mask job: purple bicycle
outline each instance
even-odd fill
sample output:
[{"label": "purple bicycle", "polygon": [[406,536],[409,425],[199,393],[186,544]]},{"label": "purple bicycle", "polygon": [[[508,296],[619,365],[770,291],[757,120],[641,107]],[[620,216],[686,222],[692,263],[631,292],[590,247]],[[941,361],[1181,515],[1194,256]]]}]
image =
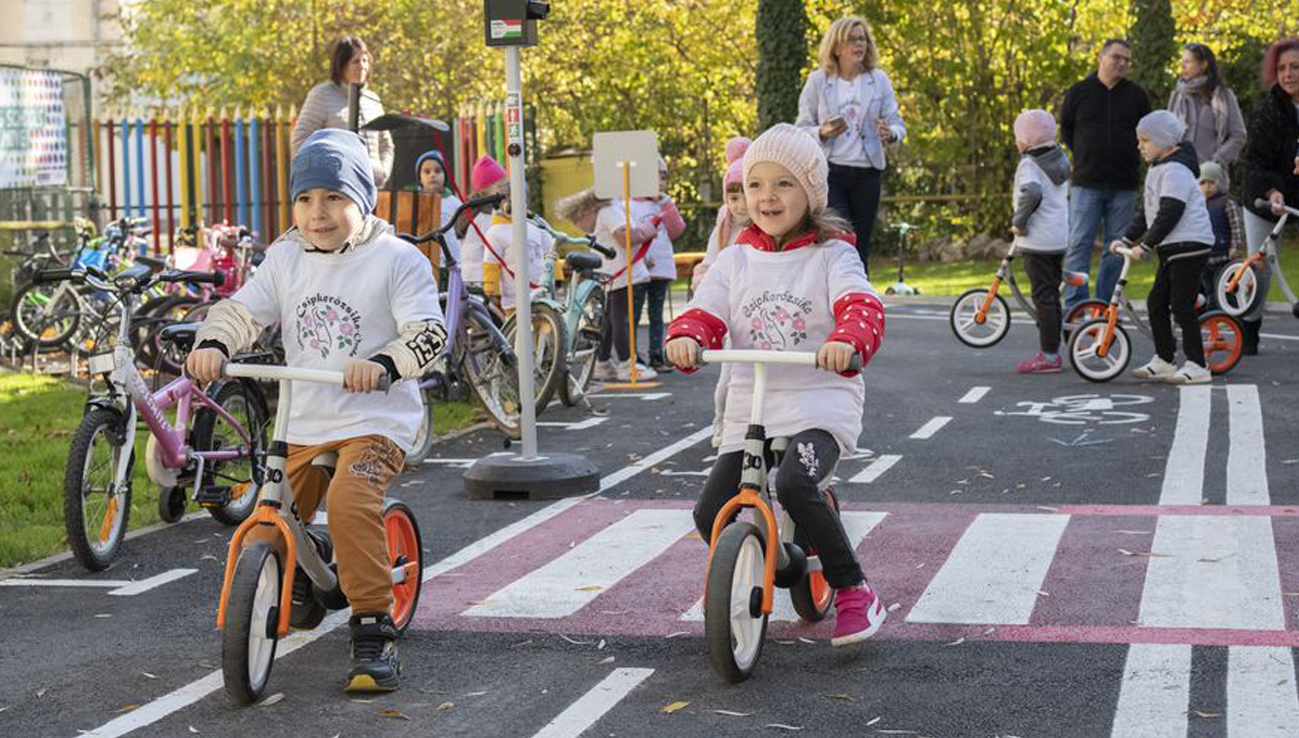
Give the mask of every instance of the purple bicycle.
[{"label": "purple bicycle", "polygon": [[[224,525],[238,525],[253,511],[263,477],[269,412],[264,395],[254,380],[232,380],[213,383],[204,391],[184,375],[152,393],[137,367],[129,336],[132,314],[141,295],[156,283],[221,284],[220,273],[169,271],[153,274],[148,266],[133,266],[111,277],[92,267],[41,271],[34,276],[36,282],[72,281],[102,291],[114,300],[120,313],[119,334],[113,349],[88,358],[90,375],[106,377],[106,390],[89,398],[81,423],[72,438],[65,469],[64,494],[65,526],[69,544],[77,560],[91,572],[108,568],[120,550],[130,516],[136,433],[141,417],[151,433],[145,451],[148,477],[161,488],[159,499],[160,516],[169,523],[181,519],[187,504],[186,488],[191,486],[193,499]],[[163,337],[187,351],[199,324],[177,324],[163,329]],[[166,416],[175,408],[174,425]]]}]

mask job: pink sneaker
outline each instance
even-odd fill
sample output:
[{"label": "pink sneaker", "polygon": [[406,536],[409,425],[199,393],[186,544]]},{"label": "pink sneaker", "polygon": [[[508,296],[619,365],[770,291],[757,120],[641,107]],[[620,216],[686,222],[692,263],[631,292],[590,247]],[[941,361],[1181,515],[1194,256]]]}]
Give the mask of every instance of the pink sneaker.
[{"label": "pink sneaker", "polygon": [[864,583],[857,587],[837,590],[835,600],[836,620],[831,645],[835,647],[845,646],[864,641],[874,636],[887,618],[887,613],[881,601],[868,584]]},{"label": "pink sneaker", "polygon": [[1019,363],[1016,368],[1017,372],[1022,374],[1026,373],[1033,374],[1058,373],[1062,370],[1062,358],[1058,353],[1054,360],[1047,359],[1040,350],[1033,357],[1024,361]]}]

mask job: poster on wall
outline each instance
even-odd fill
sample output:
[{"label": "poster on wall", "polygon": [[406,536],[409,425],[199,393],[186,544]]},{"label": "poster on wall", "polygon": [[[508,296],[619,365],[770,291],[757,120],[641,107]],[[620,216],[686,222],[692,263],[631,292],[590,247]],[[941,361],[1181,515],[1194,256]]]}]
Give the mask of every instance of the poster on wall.
[{"label": "poster on wall", "polygon": [[66,120],[63,102],[61,73],[54,71],[0,69],[0,189],[41,186],[60,186],[66,184],[68,151]]}]

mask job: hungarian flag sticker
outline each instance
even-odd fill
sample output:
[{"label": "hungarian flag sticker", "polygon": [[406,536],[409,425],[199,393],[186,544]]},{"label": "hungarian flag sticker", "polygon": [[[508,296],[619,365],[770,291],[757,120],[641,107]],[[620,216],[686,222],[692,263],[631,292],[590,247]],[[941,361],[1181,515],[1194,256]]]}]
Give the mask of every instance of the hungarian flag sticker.
[{"label": "hungarian flag sticker", "polygon": [[491,39],[521,39],[523,35],[523,20],[491,20]]}]

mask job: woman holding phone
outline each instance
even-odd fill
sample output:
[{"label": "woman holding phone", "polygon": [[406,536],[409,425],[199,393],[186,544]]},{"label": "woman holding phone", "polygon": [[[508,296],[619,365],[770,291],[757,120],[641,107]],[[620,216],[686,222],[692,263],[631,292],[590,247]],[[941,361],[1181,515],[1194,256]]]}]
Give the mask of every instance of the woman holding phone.
[{"label": "woman holding phone", "polygon": [[818,139],[829,161],[829,206],[852,223],[856,238],[856,250],[869,274],[870,240],[880,201],[882,175],[887,163],[885,146],[903,141],[906,132],[893,89],[886,73],[878,68],[878,51],[868,23],[862,17],[850,16],[833,22],[823,37],[819,52],[820,68],[810,74],[800,96],[797,125]]}]

